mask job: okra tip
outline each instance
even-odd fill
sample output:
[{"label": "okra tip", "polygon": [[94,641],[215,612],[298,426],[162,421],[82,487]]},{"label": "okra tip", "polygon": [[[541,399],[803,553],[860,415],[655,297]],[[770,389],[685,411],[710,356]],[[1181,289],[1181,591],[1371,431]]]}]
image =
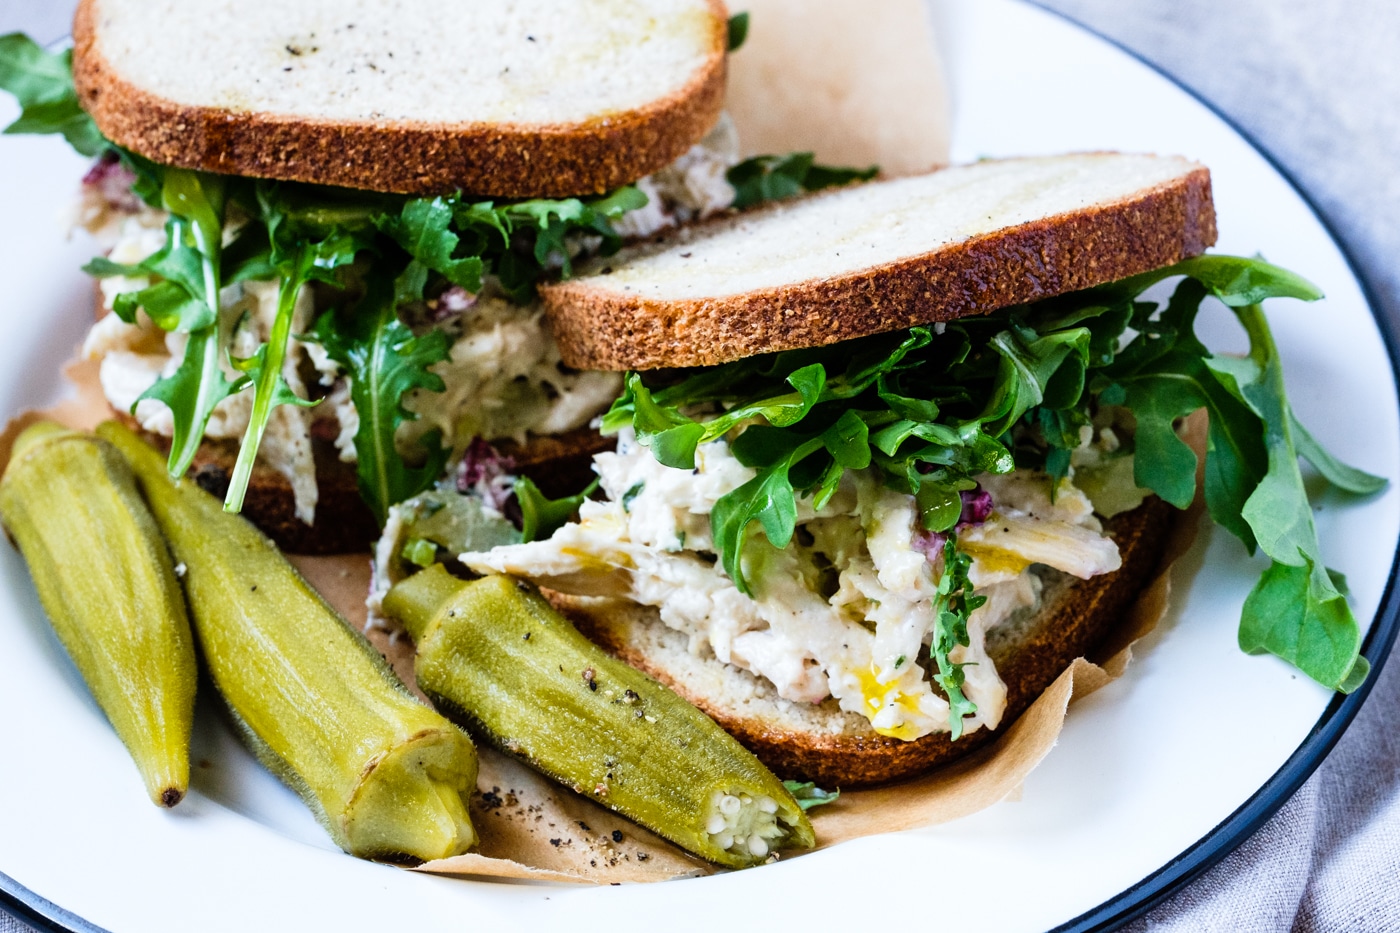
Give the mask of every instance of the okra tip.
[{"label": "okra tip", "polygon": [[160,752],[135,757],[143,784],[152,803],[164,809],[174,808],[185,798],[189,784],[189,761],[186,747],[180,743],[164,743]]},{"label": "okra tip", "polygon": [[411,639],[416,643],[420,641],[429,624],[463,586],[463,581],[452,576],[438,563],[428,569],[418,572],[394,585],[384,599],[383,608],[386,615],[399,621]]}]

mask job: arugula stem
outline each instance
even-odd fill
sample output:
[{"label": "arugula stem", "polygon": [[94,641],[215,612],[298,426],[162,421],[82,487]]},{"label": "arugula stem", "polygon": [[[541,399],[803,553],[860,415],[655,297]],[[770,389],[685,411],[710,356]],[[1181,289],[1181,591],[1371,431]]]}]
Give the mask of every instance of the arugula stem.
[{"label": "arugula stem", "polygon": [[[257,454],[271,414],[291,336],[291,327],[298,295],[303,283],[303,275],[294,274],[282,277],[279,286],[278,308],[266,348],[266,353],[253,387],[254,398],[248,425],[243,438],[224,504],[224,512],[240,512],[243,506],[246,490],[256,459]],[[298,262],[298,273],[302,263]]]}]

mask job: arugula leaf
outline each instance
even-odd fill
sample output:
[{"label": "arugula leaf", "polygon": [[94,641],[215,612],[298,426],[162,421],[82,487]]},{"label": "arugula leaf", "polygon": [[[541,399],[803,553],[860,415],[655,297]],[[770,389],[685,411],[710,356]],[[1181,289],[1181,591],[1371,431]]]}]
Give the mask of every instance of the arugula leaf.
[{"label": "arugula leaf", "polygon": [[840,790],[826,791],[818,787],[812,782],[800,782],[792,780],[783,780],[784,787],[791,793],[801,809],[805,812],[815,807],[833,803],[840,797]]},{"label": "arugula leaf", "polygon": [[513,488],[522,514],[521,540],[525,543],[547,538],[576,515],[581,505],[599,486],[599,480],[595,479],[592,483],[578,494],[554,500],[547,498],[528,477],[519,477]]},{"label": "arugula leaf", "polygon": [[[1336,588],[1321,561],[1320,547],[1300,468],[1293,433],[1296,422],[1285,395],[1281,364],[1261,308],[1254,304],[1235,307],[1236,314],[1249,335],[1251,347],[1248,359],[1218,358],[1207,362],[1226,387],[1259,417],[1268,454],[1268,469],[1244,504],[1242,512],[1260,547],[1275,563],[1256,589],[1258,596],[1253,607],[1247,603],[1241,626],[1241,643],[1248,650],[1266,650],[1280,655],[1323,684],[1338,689],[1357,678],[1352,669],[1359,659],[1360,631],[1345,599]],[[1301,599],[1292,613],[1278,614],[1277,600],[1268,597],[1288,589]]]},{"label": "arugula leaf", "polygon": [[109,145],[81,106],[71,76],[71,49],[54,55],[46,52],[25,34],[16,32],[0,36],[0,87],[15,96],[21,108],[21,115],[3,131],[7,134],[60,134],[78,153],[92,157],[107,149]]},{"label": "arugula leaf", "polygon": [[1239,633],[1240,649],[1252,654],[1269,652],[1285,660],[1325,685],[1348,694],[1364,681],[1370,663],[1359,652],[1361,635],[1349,605],[1325,569],[1304,556],[1302,566],[1294,566],[1275,560],[1261,577],[1245,602]]},{"label": "arugula leaf", "polygon": [[161,378],[138,397],[130,410],[134,413],[141,400],[154,399],[169,407],[173,417],[172,447],[167,467],[172,476],[182,477],[188,469],[202,438],[204,427],[217,404],[235,391],[235,384],[226,377],[220,365],[221,348],[216,325],[190,333],[181,364],[172,374]]},{"label": "arugula leaf", "polygon": [[392,238],[410,255],[411,261],[398,280],[395,298],[400,303],[422,299],[429,272],[435,272],[472,293],[479,291],[485,266],[480,255],[455,257],[461,238],[452,229],[455,216],[455,205],[448,198],[437,198],[409,200],[397,216],[381,216],[375,220],[379,229]]},{"label": "arugula leaf", "polygon": [[189,336],[183,361],[174,374],[161,379],[139,397],[134,405],[145,399],[156,399],[171,409],[174,425],[168,469],[172,476],[181,477],[188,470],[201,441],[209,418],[218,404],[242,386],[227,379],[222,370],[218,320],[222,282],[222,236],[227,182],[225,177],[171,168],[162,171],[161,199],[172,218],[167,226],[168,246],[153,258],[150,267],[170,276],[158,288],[144,289],[124,305],[125,314],[135,314],[130,304],[142,302],[151,318],[169,329],[188,329]]},{"label": "arugula leaf", "polygon": [[794,464],[822,447],[821,441],[815,438],[794,449],[777,462],[759,471],[755,477],[717,500],[711,514],[711,527],[724,569],[739,590],[747,595],[752,594],[741,565],[741,558],[750,525],[756,521],[760,524],[769,542],[777,548],[785,548],[794,534],[796,515],[796,496],[789,474]]},{"label": "arugula leaf", "polygon": [[799,194],[871,179],[879,173],[878,165],[862,169],[814,165],[814,152],[796,152],[785,155],[767,155],[755,156],[732,167],[726,173],[726,179],[736,190],[734,208],[745,209],[769,201],[789,199]]},{"label": "arugula leaf", "polygon": [[746,10],[729,17],[727,31],[727,51],[731,53],[740,49],[746,41],[750,23],[750,15]]},{"label": "arugula leaf", "polygon": [[428,432],[419,442],[423,463],[411,467],[399,452],[396,439],[399,426],[418,417],[403,407],[403,397],[414,388],[440,392],[445,389],[442,379],[428,368],[448,357],[447,335],[435,330],[417,337],[397,316],[393,281],[386,270],[377,270],[368,277],[365,296],[350,310],[329,310],[317,320],[312,336],[351,376],[351,397],[361,421],[355,436],[360,492],[382,525],[391,506],[428,488],[439,476],[451,452],[441,447],[439,431]]},{"label": "arugula leaf", "polygon": [[[647,196],[635,187],[625,186],[604,197],[592,200],[568,199],[561,200],[539,199],[503,205],[493,210],[494,217],[487,224],[502,230],[507,248],[492,265],[505,290],[517,301],[528,301],[533,295],[535,286],[551,263],[559,262],[561,277],[568,278],[572,273],[572,258],[565,237],[574,231],[601,238],[597,253],[609,256],[621,247],[621,238],[611,223],[627,212],[644,207],[648,201]],[[509,248],[517,236],[528,245],[534,240],[527,258],[521,251]]]},{"label": "arugula leaf", "polygon": [[969,646],[968,621],[972,612],[987,602],[987,597],[974,595],[968,574],[972,561],[971,557],[958,549],[956,535],[948,534],[943,550],[944,567],[938,582],[933,606],[935,621],[929,653],[937,668],[931,677],[943,691],[950,705],[950,739],[955,741],[962,736],[964,718],[976,713],[978,707],[961,691],[965,682],[964,664],[950,661],[950,653],[956,646]]},{"label": "arugula leaf", "polygon": [[1379,491],[1387,485],[1387,481],[1383,478],[1369,474],[1343,463],[1323,447],[1297,419],[1290,407],[1289,416],[1291,420],[1293,440],[1298,453],[1315,467],[1330,484],[1341,490],[1359,495],[1368,495]]}]

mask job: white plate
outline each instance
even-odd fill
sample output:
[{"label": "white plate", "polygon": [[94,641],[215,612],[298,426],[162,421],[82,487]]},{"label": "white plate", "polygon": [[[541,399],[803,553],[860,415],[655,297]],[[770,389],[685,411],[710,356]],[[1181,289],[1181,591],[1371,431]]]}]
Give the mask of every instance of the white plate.
[{"label": "white plate", "polygon": [[[1143,646],[1129,675],[1075,707],[1056,752],[1027,780],[1022,798],[949,825],[857,842],[755,871],[655,886],[593,888],[492,884],[422,876],[345,857],[333,849],[294,797],[261,771],[206,714],[196,754],[215,766],[196,770],[194,791],[175,813],[160,812],[145,801],[129,761],[44,622],[21,560],[0,548],[0,629],[5,661],[0,692],[0,865],[0,889],[61,926],[127,931],[332,929],[555,928],[713,930],[716,923],[745,928],[848,929],[907,910],[946,928],[1025,931],[1114,917],[1231,844],[1302,779],[1354,710],[1272,658],[1246,658],[1234,644],[1238,608],[1261,567],[1228,534],[1207,531],[1175,572],[1179,605]],[[1357,280],[1308,205],[1259,153],[1206,107],[1138,61],[1048,13],[1002,0],[938,8],[953,71],[956,158],[1105,148],[1185,153],[1212,167],[1223,251],[1262,254],[1319,282],[1329,297],[1314,307],[1279,302],[1270,311],[1296,408],[1313,431],[1344,459],[1396,480],[1400,433],[1393,368]],[[7,296],[0,324],[0,413],[44,403],[59,390],[57,368],[78,343],[90,313],[90,284],[77,270],[90,251],[83,242],[64,242],[58,216],[84,166],[54,139],[7,138],[0,142],[0,254]],[[1328,561],[1347,573],[1358,617],[1369,621],[1382,604],[1400,531],[1400,492],[1391,489],[1361,504],[1330,494],[1319,502],[1318,523]],[[1217,309],[1204,328],[1216,348],[1244,345],[1227,312]]]}]

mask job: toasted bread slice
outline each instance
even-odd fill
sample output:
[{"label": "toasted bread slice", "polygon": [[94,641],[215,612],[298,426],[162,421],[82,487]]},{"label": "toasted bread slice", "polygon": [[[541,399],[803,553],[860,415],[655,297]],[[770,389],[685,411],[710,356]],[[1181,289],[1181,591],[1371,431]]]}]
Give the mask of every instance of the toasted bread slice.
[{"label": "toasted bread slice", "polygon": [[[340,460],[332,443],[313,438],[313,448],[319,497],[312,526],[297,518],[292,487],[284,475],[260,462],[253,468],[242,513],[287,552],[301,554],[332,554],[365,552],[379,535],[379,528],[359,492],[355,465]],[[587,427],[557,435],[528,438],[524,445],[509,441],[497,443],[497,449],[514,462],[513,472],[531,478],[545,495],[557,498],[578,492],[592,479],[592,455],[613,448],[616,442]],[[237,441],[204,439],[188,473],[203,488],[221,498],[226,494],[238,453]],[[169,439],[143,431],[147,440],[163,452],[169,451]],[[135,426],[129,416],[122,419]]]},{"label": "toasted bread slice", "polygon": [[1075,658],[1090,654],[1129,607],[1159,565],[1173,508],[1153,497],[1137,509],[1114,519],[1108,526],[1120,549],[1123,564],[1117,572],[1082,581],[1047,569],[1041,607],[1037,612],[1014,617],[988,632],[987,647],[1008,690],[1007,708],[998,731],[980,729],[953,742],[942,732],[908,742],[878,735],[863,716],[841,711],[832,699],[818,706],[781,700],[749,673],[688,651],[688,637],[663,625],[653,609],[615,601],[579,598],[550,593],[551,600],[569,615],[587,636],[621,659],[666,683],[717,721],[781,777],[815,781],[823,787],[853,788],[900,780],[960,757],[996,739]]},{"label": "toasted bread slice", "polygon": [[554,197],[603,192],[655,171],[681,155],[715,123],[723,103],[727,34],[725,9],[720,0],[503,0],[494,3],[423,0],[304,0],[272,6],[221,0],[191,0],[175,5],[136,0],[81,0],[74,22],[74,79],[83,105],[109,139],[157,162],[208,171],[412,194],[463,192],[498,197]]},{"label": "toasted bread slice", "polygon": [[920,324],[946,321],[1105,283],[1167,265],[1204,251],[1217,237],[1208,169],[1184,158],[1108,153],[986,161],[919,176],[855,186],[754,212],[724,217],[584,265],[575,278],[540,289],[566,365],[583,369],[647,369],[712,365],[770,352],[824,345]]}]

